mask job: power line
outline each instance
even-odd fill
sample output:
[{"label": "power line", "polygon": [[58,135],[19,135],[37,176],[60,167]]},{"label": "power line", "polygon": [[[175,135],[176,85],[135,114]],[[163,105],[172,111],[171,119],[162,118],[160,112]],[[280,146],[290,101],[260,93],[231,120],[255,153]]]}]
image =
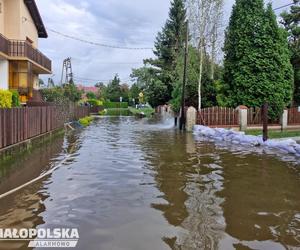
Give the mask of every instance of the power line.
[{"label": "power line", "polygon": [[290,6],[294,5],[294,3],[289,3],[291,4],[288,4],[278,7],[272,10],[274,10],[274,11],[282,9]]},{"label": "power line", "polygon": [[112,45],[101,43],[90,41],[73,36],[65,34],[62,33],[53,29],[49,28],[46,30],[49,30],[51,32],[64,37],[75,40],[85,43],[97,46],[109,48],[115,49],[130,50],[153,50],[153,48],[148,47],[126,47],[114,45]]},{"label": "power line", "polygon": [[[74,76],[74,79],[76,79],[80,81],[86,81],[101,82],[108,82],[112,81],[112,79],[106,80],[93,79],[89,78],[82,77],[78,76]],[[132,79],[130,78],[123,78],[125,79],[121,79],[121,81],[126,81]]]}]

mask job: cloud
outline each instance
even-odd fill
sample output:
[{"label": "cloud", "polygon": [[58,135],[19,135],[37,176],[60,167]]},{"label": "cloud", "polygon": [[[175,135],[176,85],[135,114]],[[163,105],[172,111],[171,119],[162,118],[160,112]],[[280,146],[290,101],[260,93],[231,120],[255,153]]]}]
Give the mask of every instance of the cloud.
[{"label": "cloud", "polygon": [[[36,0],[46,27],[53,29],[65,34],[92,41],[115,45],[131,47],[152,47],[157,33],[163,26],[167,18],[170,5],[169,0],[107,0],[103,1],[95,0]],[[144,58],[148,58],[153,56],[152,51],[119,50],[95,46],[66,38],[53,33],[48,29],[49,39],[40,39],[40,50],[52,59],[54,78],[56,82],[60,81],[61,70],[63,59],[71,56],[74,75],[77,77],[106,81],[112,78],[115,73],[118,73],[123,81],[128,82],[130,73],[132,68],[141,66]],[[234,0],[226,0],[225,13],[227,13],[225,19],[229,18],[232,5]],[[93,85],[97,81],[86,80],[79,82],[86,85]],[[276,7],[285,4],[287,0],[276,0]]]}]

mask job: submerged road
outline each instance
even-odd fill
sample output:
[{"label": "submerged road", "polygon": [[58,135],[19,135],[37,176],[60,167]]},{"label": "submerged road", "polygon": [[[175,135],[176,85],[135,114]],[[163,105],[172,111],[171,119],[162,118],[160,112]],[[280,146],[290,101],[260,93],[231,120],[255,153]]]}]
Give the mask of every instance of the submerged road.
[{"label": "submerged road", "polygon": [[[196,141],[192,134],[182,134],[172,128],[167,124],[152,124],[130,117],[99,118],[89,127],[71,134],[58,136],[12,159],[1,159],[0,164],[0,195],[50,171],[62,161],[68,157],[52,174],[0,200],[0,228],[59,228],[63,227],[78,228],[80,238],[76,249],[88,250],[146,250],[181,249],[300,249],[300,164],[295,160],[285,156],[272,155],[263,151],[253,152],[216,144],[204,140]],[[27,241],[8,242],[0,241],[0,249],[29,249]]]}]

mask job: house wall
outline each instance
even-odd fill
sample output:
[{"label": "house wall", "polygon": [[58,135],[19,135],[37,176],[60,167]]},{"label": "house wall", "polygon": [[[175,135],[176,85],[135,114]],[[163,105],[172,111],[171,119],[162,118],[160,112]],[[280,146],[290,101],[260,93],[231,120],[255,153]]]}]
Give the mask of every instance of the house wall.
[{"label": "house wall", "polygon": [[37,48],[38,46],[38,32],[36,28],[33,20],[23,0],[1,0],[4,4],[4,21],[2,25],[4,28],[4,33],[1,32],[1,25],[0,28],[0,33],[4,34],[8,39],[22,40],[26,40],[27,37],[33,41],[33,46]]},{"label": "house wall", "polygon": [[21,36],[20,40],[26,40],[26,36],[27,37],[34,42],[33,43],[32,45],[37,48],[38,46],[38,32],[35,25],[33,20],[23,0],[21,0],[20,4],[21,22],[20,32],[21,30],[20,38]]},{"label": "house wall", "polygon": [[0,60],[0,89],[5,89],[6,91],[9,87],[9,64],[8,60]]},{"label": "house wall", "polygon": [[4,0],[4,36],[5,36],[10,39],[20,39],[20,24],[21,20],[20,11],[20,0]]},{"label": "house wall", "polygon": [[4,0],[0,0],[0,34],[4,34]]}]

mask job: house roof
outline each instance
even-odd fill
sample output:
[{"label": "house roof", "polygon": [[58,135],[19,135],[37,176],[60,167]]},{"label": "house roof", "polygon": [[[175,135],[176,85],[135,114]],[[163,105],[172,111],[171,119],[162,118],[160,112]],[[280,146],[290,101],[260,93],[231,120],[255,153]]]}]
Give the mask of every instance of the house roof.
[{"label": "house roof", "polygon": [[35,0],[24,0],[24,2],[28,9],[36,27],[38,32],[38,36],[41,38],[47,38],[48,36],[47,32],[40,14],[37,6]]}]

